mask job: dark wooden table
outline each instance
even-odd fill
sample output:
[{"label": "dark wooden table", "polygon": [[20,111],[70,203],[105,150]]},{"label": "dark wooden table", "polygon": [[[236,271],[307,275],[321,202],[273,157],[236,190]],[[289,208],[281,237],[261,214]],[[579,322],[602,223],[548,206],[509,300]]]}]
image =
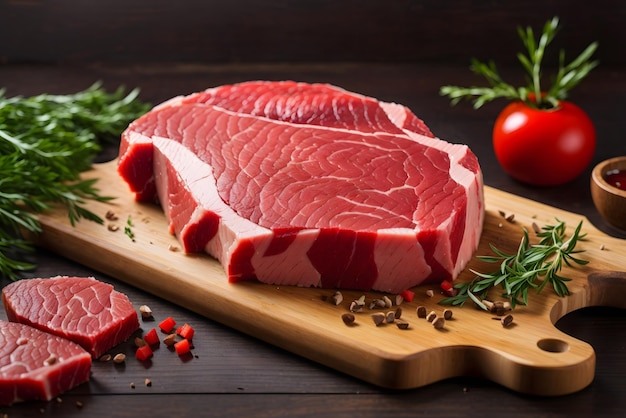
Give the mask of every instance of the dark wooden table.
[{"label": "dark wooden table", "polygon": [[[571,313],[556,323],[560,329],[591,344],[597,351],[596,378],[590,386],[576,394],[553,398],[524,396],[476,377],[458,377],[413,390],[395,392],[378,388],[304,359],[230,329],[227,324],[220,324],[132,287],[123,282],[40,249],[34,256],[39,267],[27,277],[66,275],[91,276],[114,284],[117,289],[127,294],[136,306],[146,304],[152,307],[156,321],[172,315],[179,323],[190,322],[196,329],[194,357],[185,362],[161,345],[148,368],[133,359],[133,342],[124,343],[112,352],[125,352],[129,358],[121,368],[110,362],[94,362],[91,381],[68,392],[53,402],[31,402],[0,408],[0,417],[45,416],[133,417],[220,416],[446,416],[620,416],[626,408],[626,311],[617,309],[588,308]],[[184,94],[221,84],[253,79],[294,79],[302,81],[333,83],[354,91],[407,105],[426,122],[435,134],[450,141],[467,143],[480,158],[486,184],[539,201],[585,215],[596,227],[613,236],[626,238],[626,234],[606,225],[594,209],[589,192],[589,170],[573,183],[553,188],[534,188],[515,182],[500,169],[491,148],[491,128],[502,101],[475,112],[468,104],[451,107],[446,99],[438,96],[439,86],[450,83],[465,85],[476,81],[465,68],[410,64],[321,64],[267,65],[185,66],[76,66],[10,65],[0,66],[0,84],[8,96],[76,92],[99,80],[110,90],[122,85],[142,88],[142,98],[155,104],[175,95]],[[571,98],[589,113],[598,128],[598,147],[593,163],[609,157],[626,154],[625,130],[626,86],[623,69],[606,67],[595,71]],[[113,158],[116,151],[113,147],[103,154],[101,160]],[[142,327],[147,330],[157,323],[143,322]]]}]

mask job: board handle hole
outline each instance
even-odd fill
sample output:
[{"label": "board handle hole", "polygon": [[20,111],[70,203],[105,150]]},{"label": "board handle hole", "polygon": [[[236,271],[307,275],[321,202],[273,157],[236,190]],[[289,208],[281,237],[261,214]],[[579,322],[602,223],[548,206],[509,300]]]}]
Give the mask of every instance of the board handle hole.
[{"label": "board handle hole", "polygon": [[569,344],[564,341],[557,339],[546,339],[538,340],[537,345],[540,349],[548,352],[557,353],[561,353],[567,351],[569,348]]}]

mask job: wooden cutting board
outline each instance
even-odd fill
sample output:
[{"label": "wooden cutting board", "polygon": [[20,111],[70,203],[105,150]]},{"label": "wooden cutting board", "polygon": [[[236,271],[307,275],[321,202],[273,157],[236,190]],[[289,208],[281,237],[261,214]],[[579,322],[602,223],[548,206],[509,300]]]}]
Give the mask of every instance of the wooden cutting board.
[{"label": "wooden cutting board", "polygon": [[[481,376],[519,392],[542,395],[563,395],[583,389],[594,379],[595,353],[590,345],[561,332],[552,325],[563,315],[579,308],[595,305],[626,307],[626,276],[619,272],[626,257],[624,242],[600,232],[580,216],[490,188],[485,187],[486,219],[478,255],[490,255],[489,242],[510,252],[517,248],[525,226],[533,236],[531,224],[553,224],[556,217],[567,222],[570,232],[582,219],[587,238],[581,245],[590,264],[566,272],[572,280],[569,285],[572,296],[559,299],[548,287],[539,295],[531,294],[529,306],[515,308],[513,325],[505,328],[491,313],[474,308],[470,302],[462,308],[453,308],[453,316],[440,331],[415,314],[419,304],[441,315],[444,307],[437,303],[443,297],[435,286],[414,287],[416,295],[412,303],[402,302],[402,318],[410,324],[405,331],[392,324],[375,326],[369,308],[356,315],[356,326],[346,326],[341,319],[351,301],[364,294],[367,301],[383,296],[378,292],[343,291],[344,302],[337,307],[328,301],[334,290],[265,285],[252,282],[229,284],[218,262],[206,255],[184,255],[174,237],[169,234],[166,219],[159,207],[135,202],[126,185],[116,174],[116,165],[114,161],[96,166],[84,177],[101,179],[97,184],[103,194],[117,198],[111,203],[88,202],[87,206],[102,217],[110,210],[118,216],[116,221],[107,220],[104,225],[83,221],[72,228],[63,210],[52,211],[40,217],[43,230],[36,243],[69,258],[231,327],[285,349],[382,387],[398,389],[415,388],[454,376]],[[474,259],[468,267],[481,271],[494,268]],[[124,231],[128,218],[133,222],[134,242]],[[466,269],[458,280],[471,280],[474,276]],[[436,294],[429,298],[426,291],[432,288]],[[607,274],[589,274],[595,271],[613,271]],[[120,228],[116,231],[109,230],[113,223]],[[504,218],[514,214],[512,223]]]}]

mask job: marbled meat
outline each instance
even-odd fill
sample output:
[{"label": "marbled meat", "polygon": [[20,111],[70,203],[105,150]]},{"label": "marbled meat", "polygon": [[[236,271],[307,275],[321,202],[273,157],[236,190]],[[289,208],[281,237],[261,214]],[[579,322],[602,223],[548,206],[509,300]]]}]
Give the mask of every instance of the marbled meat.
[{"label": "marbled meat", "polygon": [[80,384],[89,380],[91,365],[91,356],[81,346],[64,338],[50,334],[24,324],[4,321],[0,320],[0,405],[10,405],[17,402],[33,400],[42,400],[49,401],[64,392]]},{"label": "marbled meat", "polygon": [[66,338],[79,344],[95,358],[99,357],[111,348],[129,338],[139,327],[138,315],[127,296],[115,290],[113,286],[90,277],[56,277],[50,278],[23,279],[9,284],[2,291],[2,300],[9,320],[29,325],[46,332]]},{"label": "marbled meat", "polygon": [[257,279],[264,283],[398,292],[422,283],[454,279],[472,257],[481,236],[484,213],[482,174],[477,158],[466,145],[453,144],[434,137],[426,125],[405,106],[384,102],[323,84],[258,81],[218,87],[165,102],[132,123],[122,135],[118,170],[140,201],[159,201],[168,219],[171,232],[176,234],[187,252],[205,251],[220,260],[230,281]]}]

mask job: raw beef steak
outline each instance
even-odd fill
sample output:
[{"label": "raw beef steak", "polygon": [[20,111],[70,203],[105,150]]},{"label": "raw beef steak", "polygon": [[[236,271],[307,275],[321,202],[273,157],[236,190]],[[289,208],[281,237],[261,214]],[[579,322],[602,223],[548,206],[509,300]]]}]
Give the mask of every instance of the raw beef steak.
[{"label": "raw beef steak", "polygon": [[131,124],[123,134],[118,169],[139,201],[160,200],[171,227],[188,252],[204,250],[222,262],[230,282],[255,278],[265,283],[347,288],[396,292],[424,282],[454,278],[469,261],[480,239],[484,214],[482,176],[477,159],[467,146],[452,144],[435,138],[422,121],[402,105],[382,102],[327,85],[287,82],[251,82],[219,87],[165,102]]},{"label": "raw beef steak", "polygon": [[62,393],[80,384],[89,380],[91,365],[91,356],[79,345],[64,338],[47,333],[24,324],[4,321],[0,320],[0,405],[10,405],[16,402],[31,400],[50,400]]},{"label": "raw beef steak", "polygon": [[56,277],[54,278],[26,279],[14,282],[6,286],[2,292],[2,300],[9,320],[29,325],[49,333],[64,337],[79,344],[96,359],[111,348],[127,339],[139,326],[138,316],[127,296],[113,289],[112,285],[87,277]]}]

